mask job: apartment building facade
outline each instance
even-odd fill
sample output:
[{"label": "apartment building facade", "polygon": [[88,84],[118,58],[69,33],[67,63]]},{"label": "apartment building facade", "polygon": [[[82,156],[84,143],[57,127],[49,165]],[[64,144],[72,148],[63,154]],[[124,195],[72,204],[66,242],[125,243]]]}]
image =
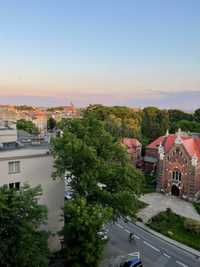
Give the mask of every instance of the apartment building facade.
[{"label": "apartment building facade", "polygon": [[41,145],[24,147],[19,147],[18,145],[14,148],[0,148],[0,186],[7,185],[11,188],[16,187],[14,188],[19,189],[24,183],[28,183],[30,186],[34,186],[41,185],[42,187],[43,193],[39,201],[43,204],[47,206],[48,210],[48,220],[47,225],[41,227],[51,232],[49,240],[49,247],[51,251],[56,251],[60,249],[60,239],[57,232],[61,230],[64,224],[62,220],[62,208],[64,205],[64,183],[62,179],[58,178],[53,180],[51,176],[53,171],[53,158],[49,152],[49,148],[45,145]]}]

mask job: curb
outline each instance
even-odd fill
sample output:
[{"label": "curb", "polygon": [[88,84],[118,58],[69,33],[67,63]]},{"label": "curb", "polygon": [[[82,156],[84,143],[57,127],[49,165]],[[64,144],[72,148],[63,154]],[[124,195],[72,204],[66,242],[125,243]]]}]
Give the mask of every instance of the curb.
[{"label": "curb", "polygon": [[197,250],[192,248],[177,241],[165,236],[164,235],[159,233],[140,222],[136,221],[135,223],[131,221],[129,221],[139,227],[143,230],[163,240],[169,243],[170,244],[175,246],[191,254],[192,254],[197,257],[200,257],[200,251]]}]

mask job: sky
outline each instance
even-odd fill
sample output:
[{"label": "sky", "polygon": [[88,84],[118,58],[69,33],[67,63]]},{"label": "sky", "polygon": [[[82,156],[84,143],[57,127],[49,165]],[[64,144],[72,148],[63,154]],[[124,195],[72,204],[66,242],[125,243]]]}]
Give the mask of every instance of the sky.
[{"label": "sky", "polygon": [[154,105],[165,108],[173,107],[191,110],[200,107],[200,0],[123,0],[83,0],[53,0],[8,0],[0,2],[0,103],[25,104],[48,106],[68,104],[72,101],[76,106],[85,106],[89,104],[99,103],[107,105],[122,105],[142,107],[149,105]]}]

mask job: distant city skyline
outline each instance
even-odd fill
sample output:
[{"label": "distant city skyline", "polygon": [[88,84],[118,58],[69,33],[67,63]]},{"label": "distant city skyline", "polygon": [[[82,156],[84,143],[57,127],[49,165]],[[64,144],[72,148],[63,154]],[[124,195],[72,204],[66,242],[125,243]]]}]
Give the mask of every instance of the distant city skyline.
[{"label": "distant city skyline", "polygon": [[193,110],[199,107],[200,99],[200,18],[199,14],[200,6],[200,0],[171,0],[167,1],[157,0],[143,0],[139,1],[133,0],[120,1],[116,0],[100,1],[84,0],[66,1],[62,0],[56,1],[23,0],[19,1],[14,0],[1,3],[0,16],[1,33],[0,38],[0,104],[23,104],[43,106],[50,106],[61,105],[72,102],[80,107],[95,103],[107,105],[118,105],[142,107],[150,105],[155,105],[162,108],[180,108],[186,110]]}]

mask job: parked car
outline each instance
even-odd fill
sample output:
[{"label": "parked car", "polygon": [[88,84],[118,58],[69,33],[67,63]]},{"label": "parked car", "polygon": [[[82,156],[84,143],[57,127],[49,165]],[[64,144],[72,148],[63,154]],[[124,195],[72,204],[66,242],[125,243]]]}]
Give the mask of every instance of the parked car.
[{"label": "parked car", "polygon": [[105,225],[104,225],[101,231],[98,232],[99,238],[100,236],[102,240],[107,241],[108,239],[108,230]]},{"label": "parked car", "polygon": [[131,253],[126,255],[122,255],[117,257],[110,263],[109,267],[142,267],[143,265],[140,257],[140,253],[138,252],[133,252],[135,253]]}]

